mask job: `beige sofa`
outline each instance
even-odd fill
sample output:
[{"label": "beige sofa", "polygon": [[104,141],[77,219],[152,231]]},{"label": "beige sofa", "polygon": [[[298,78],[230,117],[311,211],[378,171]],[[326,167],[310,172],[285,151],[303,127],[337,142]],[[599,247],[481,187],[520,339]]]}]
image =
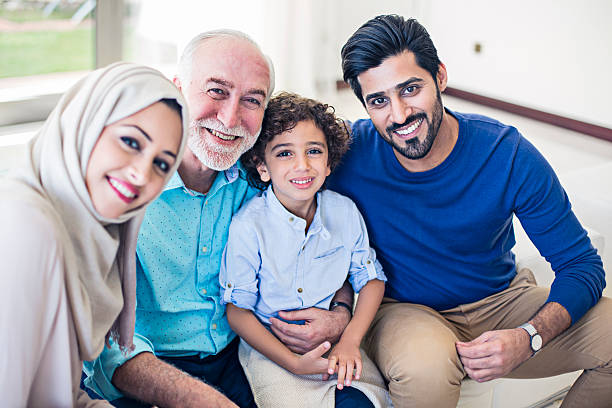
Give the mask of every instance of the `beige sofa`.
[{"label": "beige sofa", "polygon": [[[478,383],[468,378],[463,381],[461,389],[461,395],[457,407],[464,408],[537,408],[549,407],[552,402],[562,397],[581,372],[574,372],[548,378],[523,380],[511,379],[500,379],[484,383]],[[516,218],[514,224],[517,244],[513,250],[516,256],[518,268],[528,268],[533,271],[539,286],[549,286],[555,278],[550,266],[531,242],[522,228]],[[591,240],[601,256],[604,250],[604,236],[594,230],[587,228]]]}]

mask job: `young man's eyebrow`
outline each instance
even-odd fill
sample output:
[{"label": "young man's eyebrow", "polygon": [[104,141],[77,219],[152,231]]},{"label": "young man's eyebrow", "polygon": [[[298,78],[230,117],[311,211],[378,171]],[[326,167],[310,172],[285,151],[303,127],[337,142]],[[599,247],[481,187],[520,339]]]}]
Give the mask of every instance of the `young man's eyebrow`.
[{"label": "young man's eyebrow", "polygon": [[377,92],[366,95],[365,101],[369,101],[372,99],[373,99],[384,96],[385,94],[385,93],[381,91],[382,92]]},{"label": "young man's eyebrow", "polygon": [[[417,77],[411,77],[405,81],[398,84],[393,88],[398,89],[400,89],[411,84],[415,83],[419,83],[425,81],[421,78]],[[365,100],[368,101],[385,95],[385,91],[381,91],[379,92],[371,93],[366,96]]]},{"label": "young man's eyebrow", "polygon": [[421,78],[416,77],[412,77],[407,80],[403,82],[396,85],[395,88],[396,89],[400,89],[406,86],[410,85],[414,83],[422,82],[425,81]]}]

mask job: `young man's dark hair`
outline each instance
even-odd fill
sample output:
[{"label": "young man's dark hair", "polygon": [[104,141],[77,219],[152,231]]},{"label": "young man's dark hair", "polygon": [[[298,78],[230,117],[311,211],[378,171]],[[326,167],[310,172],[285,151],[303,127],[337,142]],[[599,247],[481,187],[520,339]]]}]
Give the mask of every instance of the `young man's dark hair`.
[{"label": "young man's dark hair", "polygon": [[348,40],[341,50],[342,66],[345,81],[349,84],[360,101],[365,105],[360,84],[357,79],[358,75],[372,68],[379,66],[386,58],[400,54],[405,51],[410,51],[415,55],[416,63],[422,68],[428,71],[435,80],[440,64],[436,49],[426,29],[415,19],[406,19],[397,15],[380,15],[370,20],[360,27]]}]

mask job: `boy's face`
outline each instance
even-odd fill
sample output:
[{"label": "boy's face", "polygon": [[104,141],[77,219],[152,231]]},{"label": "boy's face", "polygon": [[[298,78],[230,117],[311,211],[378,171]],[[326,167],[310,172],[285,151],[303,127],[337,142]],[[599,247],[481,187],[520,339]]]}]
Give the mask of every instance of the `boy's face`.
[{"label": "boy's face", "polygon": [[264,161],[257,168],[262,181],[267,182],[271,180],[274,192],[279,201],[291,212],[299,216],[309,209],[317,192],[322,186],[330,171],[328,160],[328,146],[323,132],[316,126],[312,120],[301,121],[292,129],[276,136],[266,145]]}]

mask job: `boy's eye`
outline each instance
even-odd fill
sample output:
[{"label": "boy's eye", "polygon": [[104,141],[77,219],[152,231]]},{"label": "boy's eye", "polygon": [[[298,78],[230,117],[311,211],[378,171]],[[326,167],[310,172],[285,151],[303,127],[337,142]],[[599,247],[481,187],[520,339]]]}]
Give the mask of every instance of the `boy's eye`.
[{"label": "boy's eye", "polygon": [[123,136],[119,139],[121,139],[121,141],[129,147],[133,149],[138,150],[140,149],[140,145],[138,141],[134,138],[127,136]]},{"label": "boy's eye", "polygon": [[282,151],[280,152],[275,156],[280,157],[287,157],[291,156],[291,152],[287,151]]},{"label": "boy's eye", "polygon": [[323,153],[321,149],[316,148],[312,148],[307,151],[307,154],[321,154]]},{"label": "boy's eye", "polygon": [[167,173],[170,169],[171,165],[170,167],[169,163],[162,159],[156,159],[155,158],[154,163],[163,173]]}]

